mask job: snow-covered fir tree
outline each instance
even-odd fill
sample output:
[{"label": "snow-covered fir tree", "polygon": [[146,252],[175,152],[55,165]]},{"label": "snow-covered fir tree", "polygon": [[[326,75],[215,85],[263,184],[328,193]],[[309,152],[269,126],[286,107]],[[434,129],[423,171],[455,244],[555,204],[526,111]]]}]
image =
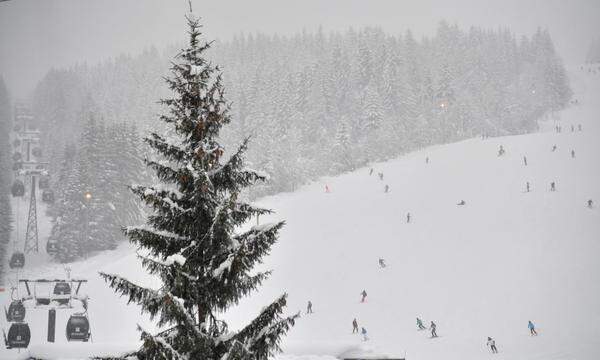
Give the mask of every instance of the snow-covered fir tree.
[{"label": "snow-covered fir tree", "polygon": [[2,77],[0,75],[0,276],[2,280],[0,280],[0,285],[3,285],[4,273],[4,266],[10,240],[10,236],[12,228],[12,215],[9,195],[11,164],[9,156],[11,147],[10,143],[9,134],[11,130],[11,107],[9,94]]},{"label": "snow-covered fir tree", "polygon": [[158,319],[158,326],[165,329],[156,335],[142,330],[143,346],[134,354],[141,359],[266,359],[277,351],[281,339],[294,323],[297,316],[281,317],[287,301],[284,294],[259,312],[257,317],[238,331],[231,331],[219,315],[256,289],[268,277],[269,272],[251,272],[269,252],[284,222],[254,227],[247,231],[237,232],[240,226],[258,215],[271,212],[239,201],[240,192],[255,182],[265,180],[264,175],[243,166],[247,140],[225,161],[224,149],[218,142],[221,128],[230,122],[229,106],[225,99],[220,71],[206,60],[205,55],[211,44],[202,41],[198,20],[190,15],[189,19],[189,46],[177,55],[171,69],[172,74],[166,81],[174,96],[161,101],[168,109],[161,119],[169,127],[166,134],[153,133],[145,140],[163,159],[146,161],[148,166],[155,171],[162,184],[153,186],[133,186],[132,190],[154,211],[144,226],[127,227],[125,234],[147,254],[139,254],[143,266],[162,280],[160,289],[151,289],[134,284],[122,276],[102,273],[102,277],[118,292]]}]

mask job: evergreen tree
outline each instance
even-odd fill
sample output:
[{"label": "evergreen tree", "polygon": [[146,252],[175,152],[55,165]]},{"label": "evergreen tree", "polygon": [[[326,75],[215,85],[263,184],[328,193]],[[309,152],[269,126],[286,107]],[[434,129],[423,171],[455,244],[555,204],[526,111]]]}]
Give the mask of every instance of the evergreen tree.
[{"label": "evergreen tree", "polygon": [[134,186],[131,190],[155,211],[147,218],[147,225],[126,228],[125,233],[133,243],[148,251],[148,256],[139,255],[144,267],[161,278],[163,286],[157,290],[141,287],[118,275],[101,274],[111,287],[154,317],[158,317],[158,325],[167,329],[155,335],[142,330],[143,345],[136,353],[140,359],[265,359],[278,350],[281,338],[295,322],[296,317],[282,318],[287,296],[283,295],[261,311],[254,320],[237,332],[232,332],[218,316],[258,287],[268,277],[269,272],[250,273],[252,269],[269,253],[284,222],[255,227],[238,234],[236,229],[258,215],[271,212],[239,201],[240,192],[257,181],[266,180],[262,174],[244,167],[244,155],[247,145],[247,139],[228,160],[222,163],[224,151],[218,140],[221,128],[230,122],[229,108],[224,98],[224,89],[218,67],[213,67],[204,57],[211,44],[201,42],[198,19],[188,17],[190,44],[177,55],[171,69],[173,75],[165,81],[176,96],[162,101],[169,111],[160,117],[170,129],[166,136],[153,133],[145,141],[165,159],[145,161],[165,186]]}]

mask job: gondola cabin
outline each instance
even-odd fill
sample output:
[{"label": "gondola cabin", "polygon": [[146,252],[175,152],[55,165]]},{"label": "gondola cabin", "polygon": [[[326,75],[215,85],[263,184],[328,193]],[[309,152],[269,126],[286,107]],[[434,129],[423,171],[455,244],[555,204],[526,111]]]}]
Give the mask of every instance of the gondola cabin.
[{"label": "gondola cabin", "polygon": [[8,349],[15,348],[27,348],[29,344],[31,338],[31,334],[30,329],[27,323],[19,322],[15,323],[12,323],[8,331],[8,335],[4,334],[5,345]]},{"label": "gondola cabin", "polygon": [[44,201],[46,203],[54,203],[55,200],[54,193],[52,190],[47,189],[43,191],[42,196],[42,201]]},{"label": "gondola cabin", "polygon": [[68,341],[80,341],[87,342],[91,334],[90,331],[90,326],[88,318],[83,314],[72,314],[67,322],[66,331],[66,337]]},{"label": "gondola cabin", "polygon": [[41,177],[39,180],[38,185],[39,189],[48,189],[49,187],[49,180],[51,180],[47,177]]},{"label": "gondola cabin", "polygon": [[58,247],[56,242],[54,241],[48,241],[46,245],[46,250],[49,255],[53,255],[57,253],[58,251]]},{"label": "gondola cabin", "polygon": [[71,292],[71,286],[66,282],[62,281],[56,283],[53,290],[53,300],[57,302],[62,305],[64,305],[68,303],[70,298]]},{"label": "gondola cabin", "polygon": [[11,190],[12,196],[15,197],[20,197],[24,196],[25,192],[25,187],[24,183],[20,180],[15,180],[12,185]]},{"label": "gondola cabin", "polygon": [[26,310],[21,300],[13,300],[9,306],[8,310],[5,310],[5,314],[8,322],[20,322],[24,320],[25,318]]},{"label": "gondola cabin", "polygon": [[9,262],[9,267],[12,269],[19,269],[24,267],[25,262],[25,258],[24,253],[20,252],[16,252],[12,254],[12,255]]}]

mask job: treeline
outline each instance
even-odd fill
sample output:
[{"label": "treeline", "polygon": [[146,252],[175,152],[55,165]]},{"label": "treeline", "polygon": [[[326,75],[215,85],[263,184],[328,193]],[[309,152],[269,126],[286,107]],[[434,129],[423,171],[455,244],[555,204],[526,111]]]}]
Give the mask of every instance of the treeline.
[{"label": "treeline", "polygon": [[[222,68],[228,97],[233,101],[232,124],[222,136],[227,151],[244,136],[253,135],[248,159],[254,168],[267,171],[273,180],[253,192],[255,196],[291,190],[315,177],[348,171],[374,161],[384,160],[428,145],[455,141],[483,134],[493,136],[525,133],[538,129],[537,121],[566,106],[571,94],[564,68],[547,31],[539,30],[530,37],[518,38],[508,30],[460,29],[442,21],[435,36],[418,40],[409,31],[402,35],[390,35],[377,28],[367,28],[339,33],[302,33],[291,37],[256,35],[240,35],[230,41],[216,44],[210,55]],[[170,94],[160,81],[169,59],[154,48],[136,57],[124,56],[93,67],[81,65],[69,69],[51,71],[39,85],[34,95],[34,104],[44,132],[48,134],[50,153],[57,152],[56,144],[63,143],[81,131],[78,112],[89,96],[93,99],[94,111],[109,121],[135,123],[142,129],[158,127],[153,121],[160,108],[148,105]]]},{"label": "treeline", "polygon": [[55,256],[59,262],[69,262],[85,256],[94,251],[114,249],[124,237],[121,231],[121,224],[139,223],[141,216],[140,208],[127,186],[144,179],[143,164],[140,152],[140,140],[135,126],[123,123],[107,125],[88,114],[88,119],[84,124],[82,132],[77,141],[64,146],[58,171],[52,178],[53,189],[55,189],[56,200],[49,210],[53,220],[53,226],[48,241],[56,244],[58,251]]},{"label": "treeline", "polygon": [[12,129],[11,112],[11,103],[8,91],[1,76],[0,78],[0,287],[4,286],[5,269],[6,259],[10,246],[10,237],[12,229],[12,215],[9,193],[12,177],[11,179],[12,168],[10,158],[10,152],[11,148],[9,135]]}]

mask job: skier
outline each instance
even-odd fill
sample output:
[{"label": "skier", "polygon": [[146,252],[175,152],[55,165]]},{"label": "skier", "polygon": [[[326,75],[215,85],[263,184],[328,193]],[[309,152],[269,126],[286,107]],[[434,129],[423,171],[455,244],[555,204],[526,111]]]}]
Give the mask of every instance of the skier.
[{"label": "skier", "polygon": [[498,152],[498,156],[500,156],[504,155],[505,151],[502,145],[500,145]]},{"label": "skier", "polygon": [[352,331],[353,335],[355,333],[359,333],[359,329],[358,325],[357,320],[355,317],[352,322],[353,329]]},{"label": "skier", "polygon": [[575,130],[575,129],[574,125],[571,125],[571,131],[574,132]]},{"label": "skier", "polygon": [[365,328],[363,326],[361,329],[361,333],[363,337],[363,341],[368,341],[369,339],[367,335],[367,332]]},{"label": "skier", "polygon": [[528,165],[527,161],[527,157],[525,155],[523,158],[524,164],[524,166],[527,166]]},{"label": "skier", "polygon": [[429,157],[426,157],[425,161],[427,165],[429,162]]},{"label": "skier", "polygon": [[494,340],[490,337],[488,337],[487,340],[487,346],[489,346],[493,354],[494,353],[498,353],[498,351],[496,347],[495,340]]},{"label": "skier", "polygon": [[573,150],[571,150],[571,157],[574,158],[575,158],[575,151]]},{"label": "skier", "polygon": [[593,203],[592,199],[589,199],[587,202],[588,208],[592,209],[591,208],[593,207]]},{"label": "skier", "polygon": [[307,312],[307,314],[311,314],[313,313],[312,306],[313,305],[311,301],[309,299],[307,306],[306,314]]},{"label": "skier", "polygon": [[421,319],[417,317],[416,319],[417,323],[418,330],[425,330],[426,328],[423,324],[423,323]]},{"label": "skier", "polygon": [[410,223],[411,219],[411,215],[409,211],[406,216],[406,222],[409,223]]},{"label": "skier", "polygon": [[530,192],[530,183],[528,182],[526,182],[526,192]]},{"label": "skier", "polygon": [[373,168],[370,168],[369,175],[370,177],[373,173]]},{"label": "skier", "polygon": [[557,145],[553,145],[553,146],[551,150],[553,152],[555,152],[557,149]]},{"label": "skier", "polygon": [[325,184],[325,191],[326,193],[330,193],[330,189],[327,184],[326,186]]},{"label": "skier", "polygon": [[432,320],[430,326],[431,327],[429,327],[431,331],[431,337],[434,338],[438,337],[438,336],[436,332],[436,325]]},{"label": "skier", "polygon": [[366,299],[367,295],[366,290],[363,290],[361,293],[362,298],[361,299],[361,303],[364,303]]},{"label": "skier", "polygon": [[389,185],[386,184],[384,190],[385,193],[388,193],[389,191]]},{"label": "skier", "polygon": [[379,258],[379,264],[381,268],[385,268],[386,266],[385,260],[383,258]]},{"label": "skier", "polygon": [[528,324],[528,328],[530,331],[531,336],[537,336],[538,334],[535,329],[535,325],[529,319]]},{"label": "skier", "polygon": [[380,180],[383,180],[384,176],[385,175],[381,172],[379,173],[378,173]]},{"label": "skier", "polygon": [[578,126],[578,131],[582,131],[582,126],[580,123]]},{"label": "skier", "polygon": [[554,192],[555,190],[556,192],[555,182],[551,182],[550,187],[550,191]]},{"label": "skier", "polygon": [[457,205],[462,206],[462,205],[466,205],[466,202],[463,200],[462,200],[458,203],[457,204]]}]

